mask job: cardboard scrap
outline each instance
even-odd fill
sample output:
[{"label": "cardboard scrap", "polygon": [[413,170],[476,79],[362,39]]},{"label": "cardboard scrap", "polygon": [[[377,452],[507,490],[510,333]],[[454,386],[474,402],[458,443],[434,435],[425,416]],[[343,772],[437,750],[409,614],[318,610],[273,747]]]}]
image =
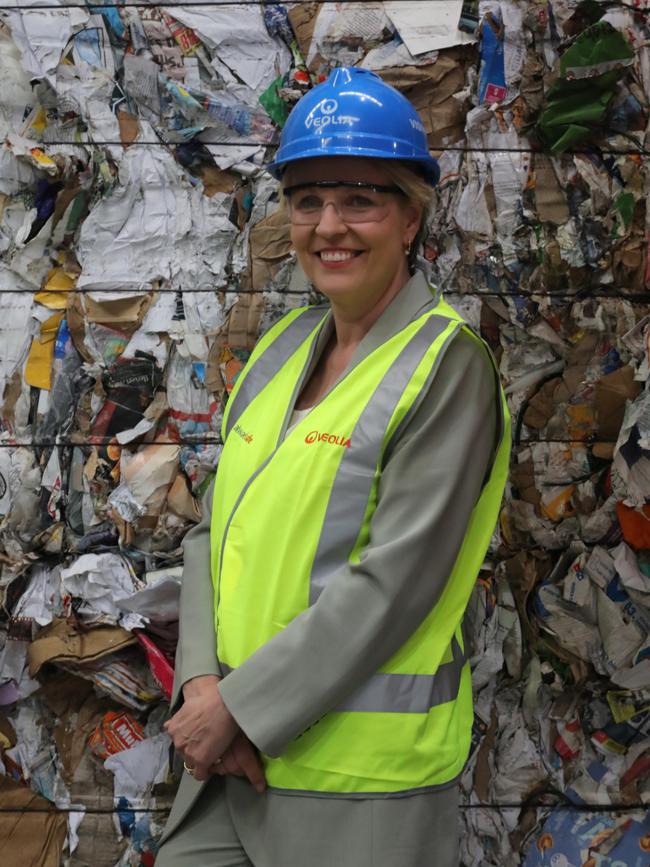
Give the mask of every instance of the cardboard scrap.
[{"label": "cardboard scrap", "polygon": [[83,298],[85,321],[97,323],[117,328],[128,334],[138,329],[155,298],[154,294],[145,295],[109,300],[97,301],[90,296]]},{"label": "cardboard scrap", "polygon": [[86,740],[94,729],[106,708],[106,699],[98,696],[95,692],[91,683],[68,672],[60,671],[45,682],[37,694],[58,718],[53,735],[61,763],[62,776],[67,785],[71,785],[76,776],[86,750]]},{"label": "cardboard scrap", "polygon": [[30,789],[4,776],[0,776],[0,848],[3,864],[7,867],[60,867],[64,843],[67,832],[66,814],[59,811],[45,799],[36,794]]},{"label": "cardboard scrap", "polygon": [[602,377],[596,384],[596,392],[594,403],[598,420],[598,435],[605,439],[616,438],[620,430],[623,420],[627,401],[633,401],[642,391],[642,385],[634,379],[634,369],[628,365],[624,365],[613,372]]},{"label": "cardboard scrap", "polygon": [[561,225],[567,222],[570,216],[567,201],[558,181],[551,161],[545,154],[534,154],[535,187],[535,202],[540,220],[552,222],[557,225]]},{"label": "cardboard scrap", "polygon": [[[129,846],[128,837],[117,838],[114,819],[110,805],[112,798],[105,808],[105,813],[95,813],[89,812],[85,814],[78,833],[79,840],[72,861],[75,867],[114,867],[119,863]],[[112,779],[112,775],[108,772],[104,772],[106,778]]]},{"label": "cardboard scrap", "polygon": [[288,221],[286,213],[280,209],[260,221],[252,230],[250,236],[251,284],[253,289],[262,289],[274,276],[279,266],[289,253],[291,246]]},{"label": "cardboard scrap", "polygon": [[117,111],[117,117],[119,125],[120,135],[120,139],[125,146],[127,146],[135,141],[139,134],[140,130],[138,117],[124,110]]},{"label": "cardboard scrap", "polygon": [[172,513],[191,522],[198,523],[201,518],[201,513],[199,504],[196,498],[192,496],[184,476],[178,474],[175,479],[170,488],[167,497],[167,505]]},{"label": "cardboard scrap", "polygon": [[44,627],[28,648],[29,672],[32,677],[36,676],[45,664],[50,662],[69,663],[80,663],[94,661],[123,649],[136,643],[136,638],[128,631],[116,626],[101,626],[83,629],[65,620],[59,619],[53,621],[51,625]]},{"label": "cardboard scrap", "polygon": [[465,113],[462,101],[455,97],[464,85],[465,69],[471,62],[473,48],[448,48],[440,52],[436,61],[427,66],[404,66],[379,70],[382,79],[396,88],[408,98],[419,112],[426,130],[430,148],[440,147],[446,143],[454,143],[462,137],[465,123]]},{"label": "cardboard scrap", "polygon": [[292,4],[288,12],[288,17],[295,35],[302,55],[306,57],[309,53],[312,42],[319,4],[315,2],[308,1],[297,4]]}]

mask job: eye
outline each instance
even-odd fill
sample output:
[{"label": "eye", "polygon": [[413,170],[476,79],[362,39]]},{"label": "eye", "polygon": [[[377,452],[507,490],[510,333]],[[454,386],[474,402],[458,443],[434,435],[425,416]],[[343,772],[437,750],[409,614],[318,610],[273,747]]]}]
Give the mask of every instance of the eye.
[{"label": "eye", "polygon": [[310,193],[303,194],[300,194],[291,202],[296,209],[303,211],[308,211],[319,210],[322,206],[322,201],[317,195]]},{"label": "eye", "polygon": [[360,193],[355,193],[346,198],[346,204],[350,207],[360,209],[372,207],[375,203],[372,199],[365,195]]}]

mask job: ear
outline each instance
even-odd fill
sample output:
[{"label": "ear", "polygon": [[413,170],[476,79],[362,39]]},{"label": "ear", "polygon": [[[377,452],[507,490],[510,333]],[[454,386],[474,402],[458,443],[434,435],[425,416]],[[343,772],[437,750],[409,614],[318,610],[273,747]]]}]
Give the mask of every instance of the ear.
[{"label": "ear", "polygon": [[404,238],[405,242],[412,243],[419,230],[421,224],[423,213],[423,206],[417,202],[409,201],[404,207]]}]

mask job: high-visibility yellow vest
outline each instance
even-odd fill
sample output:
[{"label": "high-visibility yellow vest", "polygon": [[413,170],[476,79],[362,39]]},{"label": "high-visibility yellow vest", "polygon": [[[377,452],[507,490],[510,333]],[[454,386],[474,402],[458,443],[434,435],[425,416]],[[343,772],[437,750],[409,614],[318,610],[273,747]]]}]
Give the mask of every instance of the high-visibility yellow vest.
[{"label": "high-visibility yellow vest", "polygon": [[[331,575],[348,562],[357,563],[369,537],[369,523],[375,509],[382,462],[430,384],[447,347],[465,323],[446,302],[433,300],[423,313],[361,361],[283,438],[302,374],[311,360],[319,330],[328,314],[324,308],[302,308],[289,313],[260,340],[232,392],[223,420],[224,446],[217,472],[212,513],[211,542],[218,658],[226,671],[235,669],[305,609],[316,602]],[[351,796],[403,794],[447,784],[461,773],[469,752],[473,717],[470,667],[465,655],[461,624],[469,596],[494,530],[507,474],[510,442],[508,410],[500,391],[500,439],[489,475],[472,513],[457,560],[437,604],[406,643],[370,679],[275,758],[263,756],[269,786],[276,789]],[[457,624],[450,645],[440,639],[435,622]]]}]

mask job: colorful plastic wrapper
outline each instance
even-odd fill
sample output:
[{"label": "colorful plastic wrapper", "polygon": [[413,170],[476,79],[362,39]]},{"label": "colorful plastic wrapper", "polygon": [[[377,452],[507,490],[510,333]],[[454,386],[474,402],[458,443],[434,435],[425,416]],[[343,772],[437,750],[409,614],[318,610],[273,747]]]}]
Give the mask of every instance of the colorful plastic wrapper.
[{"label": "colorful plastic wrapper", "polygon": [[144,730],[139,722],[127,712],[118,712],[112,711],[106,713],[101,722],[89,737],[87,743],[89,750],[95,755],[102,760],[115,753],[133,746],[139,741],[144,739]]},{"label": "colorful plastic wrapper", "polygon": [[650,851],[650,816],[641,812],[630,815],[577,813],[566,810],[555,810],[544,824],[542,831],[533,842],[524,863],[524,867],[541,867],[545,865],[578,865],[619,864],[628,867],[643,867],[647,864]]}]

